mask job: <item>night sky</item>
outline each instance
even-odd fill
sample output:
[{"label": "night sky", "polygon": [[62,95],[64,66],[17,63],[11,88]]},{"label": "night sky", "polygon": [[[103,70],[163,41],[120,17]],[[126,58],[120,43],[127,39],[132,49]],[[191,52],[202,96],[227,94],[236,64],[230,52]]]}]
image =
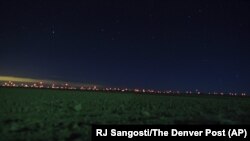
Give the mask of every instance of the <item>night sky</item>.
[{"label": "night sky", "polygon": [[191,90],[227,92],[245,92],[250,93],[250,10],[250,0],[222,0],[212,1],[199,0],[195,1],[165,0],[105,0],[101,1],[89,0],[76,1],[72,0],[65,1],[61,0],[0,0],[0,75],[14,76],[68,81],[97,84],[110,87],[147,88],[165,90]]}]

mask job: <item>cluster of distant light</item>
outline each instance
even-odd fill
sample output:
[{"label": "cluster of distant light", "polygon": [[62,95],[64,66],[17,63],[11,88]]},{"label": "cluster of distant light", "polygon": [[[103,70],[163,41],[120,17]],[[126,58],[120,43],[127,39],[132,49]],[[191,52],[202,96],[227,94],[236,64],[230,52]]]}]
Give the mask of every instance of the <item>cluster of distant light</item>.
[{"label": "cluster of distant light", "polygon": [[[42,82],[32,83],[25,83],[15,84],[14,82],[10,81],[4,83],[0,86],[5,87],[14,87],[33,88],[41,88],[54,89],[73,90],[97,91],[116,92],[130,92],[141,93],[160,94],[195,94],[199,95],[202,94],[206,94],[199,91],[200,90],[182,92],[178,91],[171,91],[173,90],[164,91],[148,89],[137,89],[119,88],[97,88],[97,86],[87,86],[89,87],[84,86],[76,87],[71,85],[67,83],[61,84],[53,84],[55,83],[50,84],[46,84]],[[210,92],[207,94],[212,95],[219,95],[224,96],[222,95],[239,96],[245,96],[248,94],[244,93],[235,93],[229,92],[231,93],[215,92]]]},{"label": "cluster of distant light", "polygon": [[56,84],[45,84],[44,82],[30,83],[23,83],[17,84],[11,81],[9,81],[4,83],[0,86],[7,87],[17,87],[32,88],[46,88],[50,89],[48,88],[53,89],[78,89],[75,87],[70,86],[68,83],[58,85]]}]

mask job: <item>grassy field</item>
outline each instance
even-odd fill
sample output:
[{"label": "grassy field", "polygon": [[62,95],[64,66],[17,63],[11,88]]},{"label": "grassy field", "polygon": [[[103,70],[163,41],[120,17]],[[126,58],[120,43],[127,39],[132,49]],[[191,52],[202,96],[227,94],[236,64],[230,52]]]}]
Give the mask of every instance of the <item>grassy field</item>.
[{"label": "grassy field", "polygon": [[246,97],[194,96],[169,96],[116,93],[91,92],[77,91],[68,91],[40,89],[3,88],[0,88],[0,141],[13,140],[63,140],[73,140],[75,139],[90,140],[90,134],[91,124],[250,124],[250,98]]}]

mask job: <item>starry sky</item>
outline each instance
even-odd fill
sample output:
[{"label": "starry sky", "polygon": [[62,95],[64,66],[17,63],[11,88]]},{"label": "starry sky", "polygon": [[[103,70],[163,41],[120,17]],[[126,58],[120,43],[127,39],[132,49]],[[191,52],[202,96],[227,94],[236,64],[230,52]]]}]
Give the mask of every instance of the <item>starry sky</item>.
[{"label": "starry sky", "polygon": [[45,79],[61,80],[97,84],[113,87],[145,88],[165,90],[193,90],[197,89],[201,91],[244,92],[250,93],[250,54],[250,0],[221,0],[217,1],[201,0],[137,0],[86,0],[82,1],[50,0],[1,0],[0,7],[0,75],[4,75]]}]

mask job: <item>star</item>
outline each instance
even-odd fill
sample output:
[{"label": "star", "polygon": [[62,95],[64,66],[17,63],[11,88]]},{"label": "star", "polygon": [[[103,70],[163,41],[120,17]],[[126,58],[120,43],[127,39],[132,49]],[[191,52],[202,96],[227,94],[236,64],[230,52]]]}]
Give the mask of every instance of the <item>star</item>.
[{"label": "star", "polygon": [[118,18],[116,21],[115,19],[115,23],[118,23],[116,24],[120,23],[120,21]]},{"label": "star", "polygon": [[21,26],[21,29],[24,30],[27,28],[25,26]]},{"label": "star", "polygon": [[238,74],[236,74],[235,77],[237,79],[239,79],[240,75]]},{"label": "star", "polygon": [[105,31],[104,28],[101,28],[100,31],[103,32]]}]

